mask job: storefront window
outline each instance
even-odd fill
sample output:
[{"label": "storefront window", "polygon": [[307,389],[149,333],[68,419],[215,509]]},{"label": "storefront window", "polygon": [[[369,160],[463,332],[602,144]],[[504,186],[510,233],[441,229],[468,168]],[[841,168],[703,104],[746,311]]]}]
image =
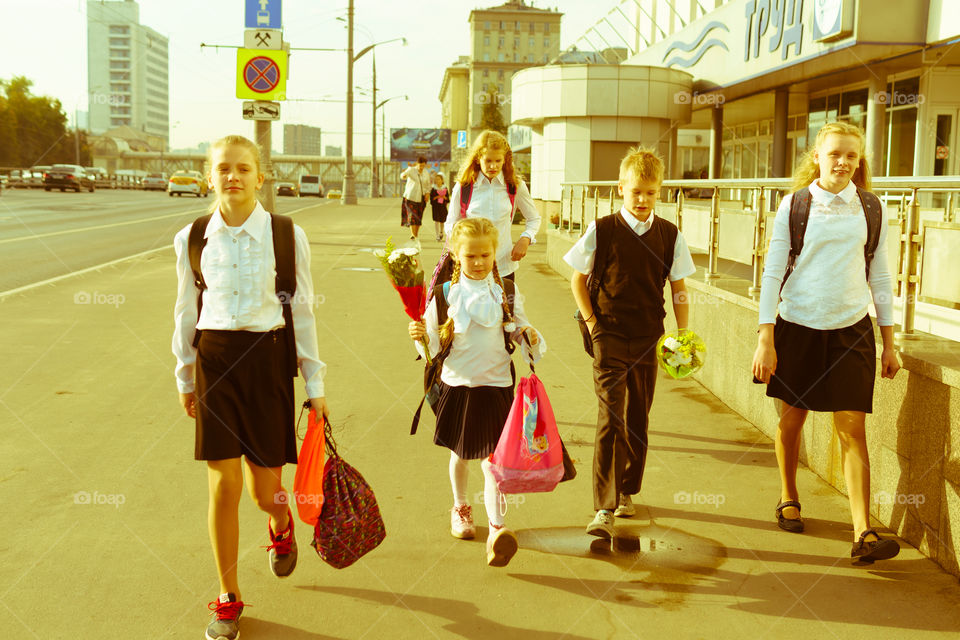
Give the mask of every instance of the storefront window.
[{"label": "storefront window", "polygon": [[912,108],[892,110],[888,114],[890,121],[890,130],[887,165],[887,176],[908,176],[913,175],[913,165],[916,136],[917,108]]},{"label": "storefront window", "polygon": [[867,108],[868,90],[864,88],[859,90],[844,92],[841,97],[840,119],[860,127],[865,130],[866,128],[866,114]]},{"label": "storefront window", "polygon": [[934,169],[933,174],[937,176],[946,175],[946,171],[948,159],[952,125],[952,116],[948,115],[937,115]]}]

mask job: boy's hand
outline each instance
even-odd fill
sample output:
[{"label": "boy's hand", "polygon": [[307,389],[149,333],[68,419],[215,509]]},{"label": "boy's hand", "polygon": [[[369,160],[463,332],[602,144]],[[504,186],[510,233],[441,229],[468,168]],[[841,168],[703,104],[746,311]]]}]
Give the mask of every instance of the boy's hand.
[{"label": "boy's hand", "polygon": [[522,236],[513,247],[511,254],[511,260],[518,261],[525,257],[528,248],[530,244],[530,239],[526,236]]},{"label": "boy's hand", "polygon": [[187,415],[191,418],[196,418],[196,400],[194,391],[189,393],[180,393],[179,396],[180,401]]},{"label": "boy's hand", "polygon": [[425,330],[425,326],[423,321],[411,321],[408,326],[408,331],[411,338],[416,341],[423,339],[426,333]]}]

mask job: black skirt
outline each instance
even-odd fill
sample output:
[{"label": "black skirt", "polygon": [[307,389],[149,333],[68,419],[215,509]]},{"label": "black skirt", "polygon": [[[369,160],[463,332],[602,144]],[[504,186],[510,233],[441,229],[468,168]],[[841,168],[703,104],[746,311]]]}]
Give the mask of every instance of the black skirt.
[{"label": "black skirt", "polygon": [[422,221],[425,205],[424,201],[414,201],[403,198],[401,214],[402,215],[401,226],[422,226]]},{"label": "black skirt", "polygon": [[464,459],[478,459],[487,457],[495,450],[513,402],[513,388],[484,386],[476,387],[457,386],[452,387],[440,382],[440,395],[436,407],[436,429],[434,437],[435,444],[448,448]]},{"label": "black skirt", "polygon": [[848,327],[832,330],[816,330],[777,318],[774,330],[774,344],[777,356],[776,371],[767,386],[767,396],[780,399],[794,407],[821,412],[860,411],[871,413],[876,369],[876,343],[871,318],[867,314],[863,319]]},{"label": "black skirt", "polygon": [[448,205],[445,203],[441,203],[431,202],[432,212],[432,218],[434,222],[439,222],[443,223],[446,222],[448,211]]},{"label": "black skirt", "polygon": [[202,330],[199,344],[196,367],[196,388],[197,406],[195,460],[218,460],[246,456],[249,462],[264,467],[279,467],[286,463],[296,464],[297,460],[297,442],[295,433],[293,379],[290,374],[283,328],[268,332]]}]

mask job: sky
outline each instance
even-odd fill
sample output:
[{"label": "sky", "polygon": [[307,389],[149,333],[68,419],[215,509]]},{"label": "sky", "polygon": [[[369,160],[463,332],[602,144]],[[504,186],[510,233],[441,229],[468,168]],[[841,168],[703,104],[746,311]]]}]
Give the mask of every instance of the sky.
[{"label": "sky", "polygon": [[[140,22],[169,38],[169,64],[171,148],[188,148],[233,133],[253,136],[253,122],[241,119],[241,100],[235,97],[236,49],[201,48],[201,43],[238,46],[243,44],[244,0],[140,0]],[[405,37],[409,44],[391,43],[376,47],[378,101],[395,96],[410,96],[391,100],[386,106],[386,127],[439,127],[441,111],[438,96],[445,68],[470,51],[468,17],[472,9],[500,5],[503,0],[484,2],[454,0],[438,1],[355,0],[355,51],[376,42]],[[346,125],[346,52],[295,51],[297,47],[346,49],[347,41],[345,22],[348,0],[283,0],[283,39],[292,46],[286,102],[281,105],[281,119],[273,125],[273,149],[282,149],[282,124],[305,124],[322,127],[322,144],[343,145]],[[33,93],[60,99],[72,125],[75,110],[87,111],[86,34],[86,0],[0,0],[5,30],[0,42],[0,80],[23,74],[34,82]],[[538,8],[558,8],[564,15],[561,25],[561,49],[580,37],[587,28],[617,4],[619,0],[533,0]],[[357,155],[369,154],[372,116],[369,98],[357,94],[354,115],[354,148]],[[372,57],[369,52],[354,64],[354,85],[370,90]]]}]

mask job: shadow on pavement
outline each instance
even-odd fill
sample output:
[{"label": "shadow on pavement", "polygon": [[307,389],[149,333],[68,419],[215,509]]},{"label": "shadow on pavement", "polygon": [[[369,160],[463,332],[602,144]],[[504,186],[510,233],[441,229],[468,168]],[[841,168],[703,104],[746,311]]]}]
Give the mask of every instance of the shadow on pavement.
[{"label": "shadow on pavement", "polygon": [[312,632],[303,629],[244,615],[241,624],[244,637],[277,638],[284,638],[284,640],[341,640],[340,638]]}]

